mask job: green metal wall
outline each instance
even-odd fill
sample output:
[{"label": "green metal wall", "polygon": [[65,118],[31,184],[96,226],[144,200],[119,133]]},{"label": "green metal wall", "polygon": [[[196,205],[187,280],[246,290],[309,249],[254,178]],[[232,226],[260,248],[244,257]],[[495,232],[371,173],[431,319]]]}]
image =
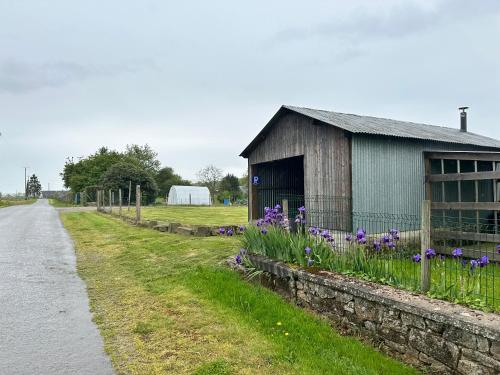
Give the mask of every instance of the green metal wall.
[{"label": "green metal wall", "polygon": [[423,151],[435,150],[452,151],[477,150],[485,150],[484,148],[472,146],[426,141],[355,134],[352,138],[352,196],[353,212],[382,213],[400,214],[420,216],[420,204],[424,197],[424,166]]}]

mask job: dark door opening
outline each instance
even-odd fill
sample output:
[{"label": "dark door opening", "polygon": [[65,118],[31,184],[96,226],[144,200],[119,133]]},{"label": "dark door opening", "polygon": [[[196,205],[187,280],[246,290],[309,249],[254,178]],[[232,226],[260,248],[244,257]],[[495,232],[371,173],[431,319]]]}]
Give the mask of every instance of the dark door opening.
[{"label": "dark door opening", "polygon": [[284,199],[288,200],[289,215],[289,219],[294,218],[297,212],[298,207],[304,205],[304,169],[303,156],[299,156],[275,161],[252,165],[252,177],[258,177],[258,184],[254,185],[254,199],[252,203],[252,218],[255,219],[264,216],[264,207],[273,207],[277,204],[281,204]]}]

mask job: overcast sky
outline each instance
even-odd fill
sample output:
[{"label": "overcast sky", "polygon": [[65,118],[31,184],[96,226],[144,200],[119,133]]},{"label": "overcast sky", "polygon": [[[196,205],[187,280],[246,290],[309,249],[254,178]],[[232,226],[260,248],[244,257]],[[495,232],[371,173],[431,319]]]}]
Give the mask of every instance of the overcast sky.
[{"label": "overcast sky", "polygon": [[120,150],[128,143],[149,144],[158,152],[161,163],[172,167],[185,178],[193,179],[200,168],[210,163],[240,176],[244,171],[247,162],[238,155],[283,103],[287,104],[457,127],[459,123],[458,106],[469,105],[469,131],[500,139],[500,0],[388,1],[242,1],[88,0],[79,2],[64,0],[0,0],[0,187],[1,192],[23,191],[24,165],[38,175],[44,187],[63,188],[59,175],[68,156],[85,156],[104,146]]}]

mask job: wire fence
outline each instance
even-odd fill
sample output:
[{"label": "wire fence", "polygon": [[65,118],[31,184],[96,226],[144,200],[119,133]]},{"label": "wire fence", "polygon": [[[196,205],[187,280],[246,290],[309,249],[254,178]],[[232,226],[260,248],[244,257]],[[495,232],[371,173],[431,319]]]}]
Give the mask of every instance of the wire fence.
[{"label": "wire fence", "polygon": [[483,217],[475,212],[462,212],[435,210],[430,211],[429,247],[422,250],[422,217],[418,215],[383,213],[352,212],[349,198],[285,196],[290,222],[294,220],[298,207],[306,206],[306,227],[317,228],[317,234],[327,230],[334,241],[338,259],[330,268],[336,271],[361,276],[374,281],[385,283],[398,287],[422,292],[422,268],[425,264],[428,268],[429,294],[434,297],[445,299],[475,307],[490,309],[500,311],[500,242],[498,234],[500,230],[494,223],[499,223],[489,217]]}]

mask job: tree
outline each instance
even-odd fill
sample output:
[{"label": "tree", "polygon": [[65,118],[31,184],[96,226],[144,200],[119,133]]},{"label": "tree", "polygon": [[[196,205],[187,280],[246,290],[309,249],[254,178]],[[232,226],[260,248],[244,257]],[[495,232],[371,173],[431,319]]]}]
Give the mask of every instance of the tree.
[{"label": "tree", "polygon": [[61,177],[64,182],[64,186],[71,189],[74,193],[83,191],[90,186],[98,186],[102,176],[111,166],[119,162],[126,162],[137,166],[149,172],[154,176],[159,169],[160,163],[156,158],[157,154],[146,144],[145,146],[133,145],[126,145],[126,152],[120,152],[102,147],[95,153],[85,158],[81,158],[76,163],[73,158],[67,158]]},{"label": "tree", "polygon": [[39,197],[41,193],[42,187],[37,177],[34,173],[29,179],[27,183],[27,188],[26,188],[28,196],[34,198]]},{"label": "tree", "polygon": [[153,174],[158,173],[160,169],[161,163],[157,158],[158,154],[147,144],[142,146],[135,144],[127,145],[124,155],[128,158],[136,160],[142,168]]},{"label": "tree", "polygon": [[[141,192],[149,204],[154,202],[158,192],[158,188],[155,180],[151,174],[134,163],[126,162],[122,161],[114,164],[103,174],[100,180],[100,186],[105,190],[115,190],[122,189],[125,195],[123,196],[128,196],[129,182],[130,180],[132,183],[132,187],[134,190],[136,185],[141,185]],[[135,196],[133,189],[131,196]]]},{"label": "tree", "polygon": [[241,199],[246,200],[248,200],[249,181],[248,178],[248,172],[245,172],[241,178],[239,179],[240,183],[241,191]]},{"label": "tree", "polygon": [[124,155],[118,152],[102,146],[97,152],[85,158],[80,159],[78,162],[74,162],[74,158],[67,158],[63,171],[61,176],[64,182],[64,186],[71,189],[74,193],[83,191],[86,187],[98,185],[103,174],[114,164],[124,160]]},{"label": "tree", "polygon": [[159,192],[159,196],[166,197],[169,192],[172,185],[191,185],[191,182],[187,180],[183,180],[181,176],[175,174],[173,168],[169,167],[164,167],[156,174],[155,179],[158,186]]},{"label": "tree", "polygon": [[220,191],[224,193],[224,196],[229,198],[233,202],[237,200],[241,195],[240,183],[239,178],[232,174],[228,174],[220,181]]},{"label": "tree", "polygon": [[222,170],[218,168],[213,165],[209,165],[197,172],[197,176],[200,186],[206,186],[209,190],[213,199],[215,197],[218,191],[219,185],[222,178]]}]

